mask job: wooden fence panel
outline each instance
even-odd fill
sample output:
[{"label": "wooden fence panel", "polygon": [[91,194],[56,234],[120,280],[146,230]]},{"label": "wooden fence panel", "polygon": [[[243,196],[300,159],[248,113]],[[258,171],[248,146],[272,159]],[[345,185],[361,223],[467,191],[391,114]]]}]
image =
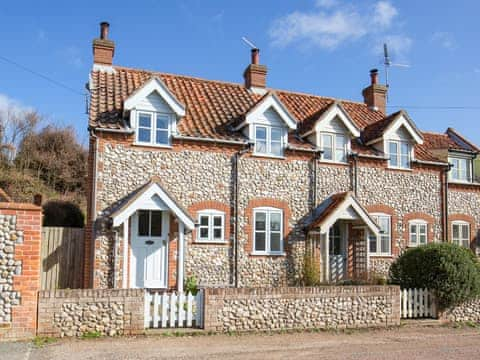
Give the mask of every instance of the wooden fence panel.
[{"label": "wooden fence panel", "polygon": [[41,276],[41,290],[66,289],[68,288],[73,289],[81,288],[83,281],[83,265],[84,243],[84,230],[80,228],[48,227],[42,228],[41,264],[42,273]]}]

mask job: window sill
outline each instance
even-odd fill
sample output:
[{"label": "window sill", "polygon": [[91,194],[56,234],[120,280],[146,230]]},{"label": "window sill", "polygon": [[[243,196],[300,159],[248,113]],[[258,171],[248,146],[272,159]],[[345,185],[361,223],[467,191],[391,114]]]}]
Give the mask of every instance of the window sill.
[{"label": "window sill", "polygon": [[329,160],[320,159],[320,163],[330,164],[335,165],[342,165],[347,166],[349,165],[348,162],[344,162]]},{"label": "window sill", "polygon": [[252,153],[252,156],[260,158],[267,158],[278,159],[283,160],[287,158],[284,156],[274,155],[270,154],[258,153],[253,152],[255,153]]},{"label": "window sill", "polygon": [[387,169],[390,170],[400,171],[407,172],[413,172],[413,169],[412,168],[408,168],[398,167],[388,166]]},{"label": "window sill", "polygon": [[480,186],[480,183],[478,182],[470,181],[454,180],[450,180],[449,178],[448,182],[449,184],[460,185],[467,185]]},{"label": "window sill", "polygon": [[156,144],[150,143],[134,142],[133,145],[136,146],[148,147],[159,148],[164,148],[171,149],[172,147],[172,145],[170,144]]},{"label": "window sill", "polygon": [[391,254],[386,254],[388,253],[382,254],[378,254],[374,253],[376,254],[369,253],[369,256],[374,258],[391,258],[394,256]]},{"label": "window sill", "polygon": [[250,256],[259,257],[285,257],[286,255],[286,253],[284,252],[267,253],[265,252],[252,252],[251,251]]},{"label": "window sill", "polygon": [[205,241],[197,240],[192,243],[195,245],[228,245],[228,242],[226,241]]}]

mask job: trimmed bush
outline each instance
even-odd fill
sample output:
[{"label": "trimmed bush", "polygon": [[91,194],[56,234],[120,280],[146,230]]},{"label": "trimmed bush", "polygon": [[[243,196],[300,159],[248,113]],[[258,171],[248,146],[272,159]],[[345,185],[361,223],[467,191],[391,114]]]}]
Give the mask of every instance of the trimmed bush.
[{"label": "trimmed bush", "polygon": [[400,285],[403,288],[427,288],[433,290],[438,300],[439,306],[442,310],[456,305],[480,295],[480,266],[474,254],[468,249],[464,248],[448,243],[436,243],[422,246],[408,250],[398,258],[392,265],[390,269],[390,276],[392,283]]},{"label": "trimmed bush", "polygon": [[320,276],[320,264],[318,260],[310,250],[306,250],[304,258],[303,269],[303,277],[302,282],[304,286],[316,286],[320,285],[321,281]]},{"label": "trimmed bush", "polygon": [[43,226],[71,227],[84,228],[84,216],[82,212],[79,207],[75,204],[67,201],[57,200],[51,200],[43,205],[43,212],[44,216],[43,221]]}]

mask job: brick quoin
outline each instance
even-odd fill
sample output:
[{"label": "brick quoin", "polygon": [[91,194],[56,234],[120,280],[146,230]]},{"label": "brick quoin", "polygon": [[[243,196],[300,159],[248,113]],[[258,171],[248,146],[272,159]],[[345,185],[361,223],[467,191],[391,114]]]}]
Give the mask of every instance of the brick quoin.
[{"label": "brick quoin", "polygon": [[[283,212],[283,247],[286,253],[288,250],[288,236],[291,230],[289,222],[291,216],[290,209],[287,202],[280,200],[269,198],[256,198],[249,201],[247,206],[245,210],[246,220],[246,224],[244,230],[247,236],[247,239],[245,251],[252,256],[258,257],[258,255],[252,255],[253,249],[254,212],[254,208],[263,207],[271,207],[281,209]],[[273,255],[268,255],[269,258]]]},{"label": "brick quoin", "polygon": [[41,270],[40,265],[41,237],[42,215],[41,208],[32,204],[14,203],[0,203],[0,215],[16,215],[16,231],[23,231],[23,243],[15,243],[14,259],[22,262],[22,270],[20,275],[14,275],[13,280],[13,290],[20,293],[20,305],[16,305],[12,306],[12,319],[11,323],[5,325],[0,328],[0,339],[24,339],[36,336],[37,318],[37,294],[40,289],[40,274]]}]

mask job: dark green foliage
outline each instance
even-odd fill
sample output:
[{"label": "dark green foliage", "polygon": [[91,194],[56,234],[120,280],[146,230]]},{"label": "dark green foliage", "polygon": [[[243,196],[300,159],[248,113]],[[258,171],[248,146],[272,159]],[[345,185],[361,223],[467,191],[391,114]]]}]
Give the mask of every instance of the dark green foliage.
[{"label": "dark green foliage", "polygon": [[43,205],[43,212],[44,216],[43,221],[43,226],[71,227],[84,228],[84,216],[82,212],[79,207],[75,204],[71,202],[59,200],[51,200]]},{"label": "dark green foliage", "polygon": [[453,306],[480,295],[480,266],[476,257],[469,249],[464,248],[448,243],[437,243],[418,247],[408,250],[398,258],[390,268],[390,277],[393,283],[398,284],[403,288],[427,288],[433,290],[436,294],[441,310]]}]

